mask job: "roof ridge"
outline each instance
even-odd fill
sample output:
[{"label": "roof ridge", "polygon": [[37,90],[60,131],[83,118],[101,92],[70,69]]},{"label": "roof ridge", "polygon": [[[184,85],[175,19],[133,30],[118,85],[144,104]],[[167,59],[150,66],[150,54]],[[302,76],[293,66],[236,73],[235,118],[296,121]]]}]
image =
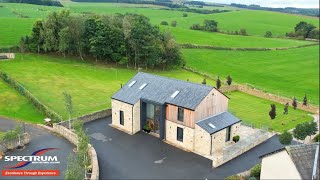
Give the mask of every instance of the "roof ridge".
[{"label": "roof ridge", "polygon": [[189,81],[178,79],[168,77],[164,76],[162,76],[158,75],[145,72],[141,72],[141,71],[136,74],[142,73],[140,74],[145,74],[157,77],[171,80],[176,81],[178,81],[191,84],[196,85],[203,87],[208,87],[212,89],[215,87],[207,85],[202,84]]}]

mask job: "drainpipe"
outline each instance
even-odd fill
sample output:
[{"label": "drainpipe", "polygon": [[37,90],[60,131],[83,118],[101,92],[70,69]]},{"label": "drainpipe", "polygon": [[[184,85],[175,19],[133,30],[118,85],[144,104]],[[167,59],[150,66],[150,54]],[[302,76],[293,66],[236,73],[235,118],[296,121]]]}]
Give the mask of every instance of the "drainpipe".
[{"label": "drainpipe", "polygon": [[211,139],[210,145],[211,143],[210,150],[210,155],[212,155],[212,135],[210,135]]},{"label": "drainpipe", "polygon": [[132,135],[133,133],[133,124],[134,120],[133,122],[134,113],[133,115],[133,110],[134,104],[132,107]]}]

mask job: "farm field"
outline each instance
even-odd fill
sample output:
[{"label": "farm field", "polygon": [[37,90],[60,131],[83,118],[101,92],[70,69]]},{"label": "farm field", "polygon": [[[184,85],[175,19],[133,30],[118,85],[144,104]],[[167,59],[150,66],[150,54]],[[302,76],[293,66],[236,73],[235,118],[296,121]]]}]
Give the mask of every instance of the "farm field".
[{"label": "farm field", "polygon": [[[9,86],[1,79],[0,80],[0,117],[2,116],[7,117],[18,120],[22,120],[27,122],[36,123],[42,123],[44,118],[44,116],[42,115],[34,109],[33,105],[24,97],[17,92]],[[1,137],[1,133],[0,131],[0,135]]]},{"label": "farm field", "polygon": [[187,66],[202,72],[225,78],[228,75],[232,76],[233,80],[238,83],[248,83],[262,90],[290,98],[297,97],[298,101],[302,101],[302,99],[306,93],[311,103],[314,104],[319,105],[319,51],[318,46],[278,51],[227,51],[221,50],[217,51],[213,50],[197,49],[182,49],[183,55],[187,63]]},{"label": "farm field", "polygon": [[[310,122],[314,118],[307,114],[309,113],[301,110],[295,110],[290,106],[288,110],[288,115],[283,115],[283,111],[284,105],[263,99],[243,93],[238,91],[234,91],[226,94],[230,97],[229,104],[229,111],[241,119],[244,124],[252,124],[257,127],[266,126],[277,132],[281,132],[295,128],[296,125],[305,122]],[[271,120],[269,113],[271,109],[270,104],[276,104],[276,113],[277,115],[275,119]]]},{"label": "farm field", "polygon": [[[245,16],[251,17],[253,15],[247,14],[247,10],[234,11],[230,12],[205,15],[207,14],[188,13],[188,17],[182,17],[183,12],[170,10],[165,10],[166,8],[160,6],[146,5],[119,4],[103,3],[82,3],[66,2],[64,8],[42,6],[26,4],[0,3],[0,6],[4,6],[0,10],[0,22],[5,23],[9,22],[12,27],[1,29],[0,43],[0,47],[4,47],[17,45],[21,36],[29,35],[31,32],[32,25],[36,18],[45,18],[50,11],[57,11],[63,9],[68,9],[73,13],[77,14],[86,13],[111,14],[120,13],[134,13],[146,15],[154,25],[159,25],[161,21],[166,21],[170,23],[172,21],[177,21],[177,27],[175,28],[161,26],[161,29],[166,30],[170,30],[176,38],[179,43],[187,43],[228,47],[288,47],[301,45],[310,43],[311,42],[283,39],[258,37],[252,36],[233,36],[217,33],[213,33],[190,30],[189,27],[195,23],[202,23],[206,19],[212,19],[217,20],[216,16],[220,16],[224,14],[244,12]],[[282,32],[282,36],[286,32],[291,31],[296,23],[298,23],[302,16],[294,16],[285,14],[274,13],[270,15],[276,17],[280,15],[291,20],[292,24],[278,24],[276,28],[284,26],[286,30]],[[249,27],[253,26],[243,24],[243,27],[232,29],[224,28],[222,23],[230,21],[222,18],[219,22],[220,29],[225,30],[238,30],[241,28],[246,28],[249,34],[256,35],[255,33],[251,33]],[[272,22],[265,22],[267,27],[273,27]],[[315,24],[317,24],[317,21],[311,18],[306,18]],[[264,35],[265,31],[273,29],[265,29],[263,33],[258,35]],[[30,18],[21,18],[19,15],[26,16]],[[254,20],[251,24],[256,25]],[[271,13],[269,12],[261,11],[264,13]],[[263,19],[259,21],[263,23]],[[7,36],[2,36],[3,34]]]},{"label": "farm field", "polygon": [[[86,114],[111,107],[111,101],[110,97],[120,88],[120,85],[126,83],[136,72],[135,70],[112,67],[103,67],[88,63],[76,61],[71,59],[62,59],[62,57],[53,57],[38,55],[22,55],[24,56],[18,55],[16,59],[17,60],[1,62],[0,65],[0,71],[5,72],[22,84],[42,102],[64,117],[67,117],[66,112],[64,108],[63,93],[65,91],[69,92],[73,98],[74,108],[77,116]],[[180,79],[200,83],[202,82],[203,77],[187,71],[179,69],[180,70],[164,71],[148,71],[152,73]],[[216,84],[208,79],[207,83],[211,85]]]}]

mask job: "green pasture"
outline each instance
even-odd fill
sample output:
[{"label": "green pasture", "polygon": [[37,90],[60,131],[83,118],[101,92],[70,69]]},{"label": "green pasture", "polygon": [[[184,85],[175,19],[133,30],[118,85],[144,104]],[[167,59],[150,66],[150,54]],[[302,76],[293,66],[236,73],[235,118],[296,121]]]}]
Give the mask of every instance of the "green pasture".
[{"label": "green pasture", "polygon": [[236,83],[248,83],[262,90],[275,94],[291,98],[295,97],[301,102],[306,92],[309,99],[312,104],[319,104],[319,47],[316,46],[302,48],[277,51],[234,51],[216,50],[194,49],[183,49],[182,51],[188,67],[190,67],[199,71],[217,76],[219,76],[224,79],[229,75],[230,75]]}]

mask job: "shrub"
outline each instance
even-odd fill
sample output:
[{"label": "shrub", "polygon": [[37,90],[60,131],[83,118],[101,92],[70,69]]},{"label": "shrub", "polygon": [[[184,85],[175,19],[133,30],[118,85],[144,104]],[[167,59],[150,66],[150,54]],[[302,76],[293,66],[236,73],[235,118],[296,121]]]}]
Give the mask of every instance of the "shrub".
[{"label": "shrub", "polygon": [[244,178],[238,175],[233,175],[228,177],[224,180],[244,180]]},{"label": "shrub", "polygon": [[245,36],[247,36],[248,35],[246,31],[246,29],[240,29],[239,34]]},{"label": "shrub", "polygon": [[168,25],[168,22],[167,21],[163,21],[159,24],[162,25]]},{"label": "shrub", "polygon": [[188,17],[188,14],[187,13],[183,13],[182,17],[183,16],[184,17]]},{"label": "shrub", "polygon": [[250,172],[250,176],[253,177],[257,178],[255,179],[260,179],[261,168],[261,164],[257,164],[257,165],[252,168],[251,168]]},{"label": "shrub", "polygon": [[171,24],[172,27],[176,27],[177,25],[177,21],[172,21]]},{"label": "shrub", "polygon": [[314,137],[313,141],[316,142],[320,142],[320,134],[318,134]]},{"label": "shrub", "polygon": [[240,136],[238,135],[237,135],[233,137],[233,141],[236,143],[240,140]]},{"label": "shrub", "polygon": [[195,30],[203,30],[203,26],[202,26],[199,24],[193,24],[190,28],[190,29]]},{"label": "shrub", "polygon": [[272,36],[272,32],[271,31],[267,31],[264,37],[271,38]]},{"label": "shrub", "polygon": [[271,104],[271,110],[269,112],[269,116],[272,118],[270,119],[275,119],[276,115],[276,108],[275,104]]},{"label": "shrub", "polygon": [[281,144],[286,145],[292,144],[291,143],[291,142],[293,138],[292,134],[286,131],[284,132],[279,136],[279,140]]}]

